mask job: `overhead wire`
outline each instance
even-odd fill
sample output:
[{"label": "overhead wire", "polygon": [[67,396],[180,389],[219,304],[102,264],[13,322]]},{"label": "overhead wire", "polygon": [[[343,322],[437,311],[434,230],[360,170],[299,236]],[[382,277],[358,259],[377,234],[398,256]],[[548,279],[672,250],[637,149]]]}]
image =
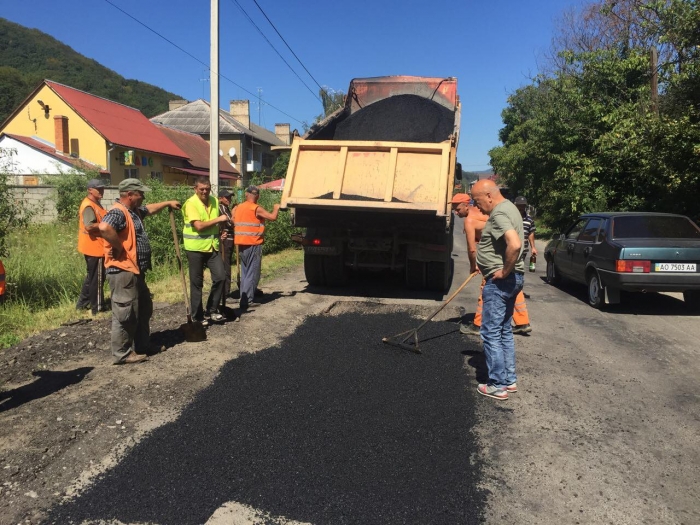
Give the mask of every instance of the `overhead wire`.
[{"label": "overhead wire", "polygon": [[263,38],[292,72],[312,94],[319,102],[323,103],[321,99],[304,81],[299,75],[291,66],[287,61],[279,52],[262,31],[252,19],[245,10],[240,4],[237,0],[229,0],[235,4],[244,15],[260,34]]},{"label": "overhead wire", "polygon": [[[212,72],[210,65],[204,62],[158,32],[144,23],[140,20],[118,6],[114,4],[111,0],[103,0],[107,3],[148,30],[167,42],[194,60],[206,67],[208,71]],[[221,73],[217,73],[219,77],[226,80],[243,91],[254,97],[256,96],[255,94],[235,82]],[[292,116],[268,102],[264,102],[264,103],[282,114],[303,125],[304,122]]]},{"label": "overhead wire", "polygon": [[258,3],[257,0],[253,0],[253,1],[263,15],[292,54],[319,88],[322,91],[328,95],[327,90],[319,84],[319,83],[311,73],[306,67],[301,60],[292,49],[276,27],[262,8]]}]

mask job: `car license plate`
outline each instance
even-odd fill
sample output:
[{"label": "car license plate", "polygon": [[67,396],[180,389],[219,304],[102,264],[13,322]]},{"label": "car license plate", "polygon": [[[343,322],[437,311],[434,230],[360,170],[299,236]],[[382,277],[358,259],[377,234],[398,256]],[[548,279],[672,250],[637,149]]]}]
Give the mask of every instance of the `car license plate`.
[{"label": "car license plate", "polygon": [[655,263],[655,272],[696,272],[697,265],[694,263]]}]

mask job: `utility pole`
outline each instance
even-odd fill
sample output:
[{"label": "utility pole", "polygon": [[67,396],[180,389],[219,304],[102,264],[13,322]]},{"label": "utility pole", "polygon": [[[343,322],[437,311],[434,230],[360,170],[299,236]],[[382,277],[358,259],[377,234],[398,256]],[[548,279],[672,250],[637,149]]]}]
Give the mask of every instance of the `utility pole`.
[{"label": "utility pole", "polygon": [[210,183],[213,191],[217,193],[219,185],[219,91],[220,84],[219,77],[219,0],[211,0],[210,54],[210,89],[211,93],[210,104],[210,161],[209,165]]},{"label": "utility pole", "polygon": [[658,53],[656,47],[651,47],[651,58],[650,62],[651,74],[651,103],[652,111],[658,116],[659,112],[658,103],[658,57]]}]

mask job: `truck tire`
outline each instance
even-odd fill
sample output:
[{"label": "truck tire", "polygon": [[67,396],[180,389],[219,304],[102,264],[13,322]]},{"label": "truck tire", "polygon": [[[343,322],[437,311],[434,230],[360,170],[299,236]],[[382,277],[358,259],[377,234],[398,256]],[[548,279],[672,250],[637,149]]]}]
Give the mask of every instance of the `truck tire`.
[{"label": "truck tire", "polygon": [[426,270],[426,266],[425,262],[406,258],[406,271],[405,278],[406,286],[410,289],[424,289],[426,280],[425,277]]},{"label": "truck tire", "polygon": [[448,290],[451,282],[452,267],[451,260],[446,262],[428,262],[426,270],[426,288],[433,291],[444,291]]},{"label": "truck tire", "polygon": [[309,285],[316,286],[325,286],[326,282],[324,272],[323,255],[312,254],[304,253],[304,268],[306,279]]},{"label": "truck tire", "polygon": [[323,256],[323,268],[326,285],[332,287],[342,286],[342,285],[346,284],[348,278],[347,271],[344,264],[344,260],[342,254],[333,256],[327,255]]}]

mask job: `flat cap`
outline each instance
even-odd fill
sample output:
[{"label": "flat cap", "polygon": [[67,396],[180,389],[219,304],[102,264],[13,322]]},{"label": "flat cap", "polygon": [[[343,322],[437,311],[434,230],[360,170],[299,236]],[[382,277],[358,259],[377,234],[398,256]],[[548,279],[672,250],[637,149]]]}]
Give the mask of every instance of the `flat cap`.
[{"label": "flat cap", "polygon": [[227,187],[223,187],[219,189],[218,194],[219,197],[230,197],[235,194],[234,193],[232,189]]},{"label": "flat cap", "polygon": [[141,191],[143,192],[150,191],[150,188],[144,185],[139,179],[131,178],[127,178],[119,183],[118,188],[119,192],[130,191]]},{"label": "flat cap", "polygon": [[254,185],[251,185],[246,188],[246,193],[250,193],[252,194],[259,195],[259,189],[258,187]]},{"label": "flat cap", "polygon": [[103,180],[99,179],[92,179],[87,182],[87,187],[88,189],[93,188],[105,188],[106,186],[105,182]]},{"label": "flat cap", "polygon": [[527,205],[528,203],[527,199],[523,196],[517,196],[514,202],[515,205]]}]

